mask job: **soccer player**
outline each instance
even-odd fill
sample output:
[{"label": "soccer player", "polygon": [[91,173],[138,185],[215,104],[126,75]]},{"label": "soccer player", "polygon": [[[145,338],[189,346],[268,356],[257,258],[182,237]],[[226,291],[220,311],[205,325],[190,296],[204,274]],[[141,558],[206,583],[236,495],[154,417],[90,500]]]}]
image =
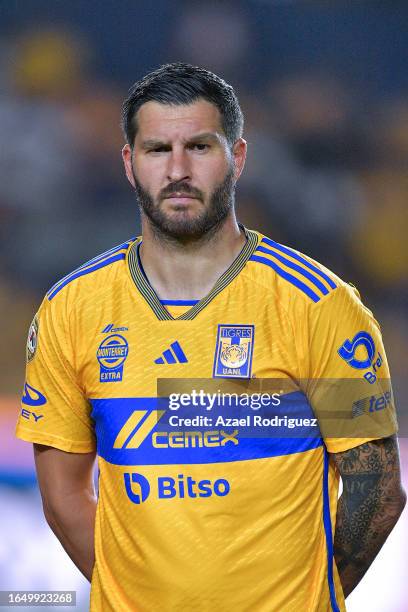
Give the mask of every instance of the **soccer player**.
[{"label": "soccer player", "polygon": [[[48,292],[30,328],[27,347],[27,376],[16,435],[34,444],[37,473],[46,519],[77,567],[91,582],[91,609],[96,612],[165,611],[221,611],[308,612],[345,610],[344,600],[362,578],[397,521],[406,501],[400,478],[395,413],[387,363],[378,323],[360,300],[357,291],[310,257],[238,224],[234,213],[234,191],[246,158],[242,112],[232,87],[206,69],[179,63],[163,66],[134,85],[123,107],[123,125],[127,143],[122,150],[126,174],[135,191],[142,216],[142,235],[99,255],[56,283]],[[159,428],[170,411],[160,406],[157,379],[204,379],[245,390],[258,381],[278,379],[283,391],[277,433],[267,436],[245,435],[244,427],[217,426],[215,410],[196,408],[196,416],[208,416],[203,426],[189,429],[182,422],[182,409],[171,411],[176,427]],[[287,434],[285,423],[295,397],[298,414],[319,418],[320,435]],[[92,469],[98,456],[99,492],[95,495]],[[337,411],[348,415],[336,436]],[[339,476],[344,490],[338,502]],[[329,381],[323,391],[318,381]],[[183,405],[185,395],[175,394]]]}]

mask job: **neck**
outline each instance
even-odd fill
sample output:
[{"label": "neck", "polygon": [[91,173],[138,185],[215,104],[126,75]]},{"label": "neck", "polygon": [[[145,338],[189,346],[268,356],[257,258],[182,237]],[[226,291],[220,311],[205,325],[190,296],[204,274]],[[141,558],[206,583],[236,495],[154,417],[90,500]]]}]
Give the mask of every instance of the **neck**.
[{"label": "neck", "polygon": [[182,241],[166,238],[154,231],[146,217],[142,217],[142,226],[143,240],[140,250],[140,256],[144,270],[150,283],[160,299],[178,300],[200,300],[210,291],[218,279],[236,258],[244,246],[246,238],[237,223],[233,209],[223,223],[210,236],[206,235],[197,240],[190,240]]}]

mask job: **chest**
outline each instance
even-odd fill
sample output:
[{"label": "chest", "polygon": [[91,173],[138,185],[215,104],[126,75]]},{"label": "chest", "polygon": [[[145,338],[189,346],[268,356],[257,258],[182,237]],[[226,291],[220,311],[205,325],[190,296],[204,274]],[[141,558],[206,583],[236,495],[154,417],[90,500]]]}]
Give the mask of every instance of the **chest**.
[{"label": "chest", "polygon": [[142,303],[137,307],[123,299],[104,304],[98,313],[85,313],[78,317],[73,339],[77,361],[76,367],[81,386],[89,398],[100,397],[155,397],[157,393],[157,381],[164,378],[187,379],[191,378],[229,380],[246,380],[254,378],[299,378],[299,349],[300,341],[285,313],[273,301],[256,303],[230,294],[228,299],[215,300],[191,320],[158,320],[150,309]]}]

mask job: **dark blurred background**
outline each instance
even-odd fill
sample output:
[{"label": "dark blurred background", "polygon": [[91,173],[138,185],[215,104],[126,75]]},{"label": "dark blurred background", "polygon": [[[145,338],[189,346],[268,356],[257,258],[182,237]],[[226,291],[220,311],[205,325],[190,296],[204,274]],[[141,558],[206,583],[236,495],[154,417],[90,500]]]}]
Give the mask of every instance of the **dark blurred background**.
[{"label": "dark blurred background", "polygon": [[[123,138],[120,128],[120,107],[130,85],[151,70],[168,61],[187,61],[211,69],[231,83],[238,93],[246,119],[245,136],[249,144],[248,161],[237,191],[238,216],[244,224],[309,254],[358,287],[366,305],[373,310],[382,327],[394,381],[394,391],[403,410],[407,388],[408,222],[408,2],[388,0],[304,2],[292,0],[176,1],[103,0],[0,0],[0,309],[3,342],[8,352],[0,371],[0,422],[7,428],[17,415],[17,399],[24,379],[24,351],[27,328],[46,290],[59,278],[93,256],[139,232],[137,204],[123,172],[120,154]],[[31,482],[31,460],[20,445],[10,454],[6,443],[0,456],[0,476],[10,484]],[[402,607],[370,609],[398,612]]]}]

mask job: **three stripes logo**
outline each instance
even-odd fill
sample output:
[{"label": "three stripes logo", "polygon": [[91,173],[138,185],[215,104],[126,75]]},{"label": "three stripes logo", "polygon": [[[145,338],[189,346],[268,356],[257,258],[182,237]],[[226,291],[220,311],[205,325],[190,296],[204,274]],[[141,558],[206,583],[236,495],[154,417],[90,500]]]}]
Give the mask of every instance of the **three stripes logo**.
[{"label": "three stripes logo", "polygon": [[166,364],[187,363],[188,360],[178,341],[176,341],[171,344],[169,349],[167,349],[163,352],[161,357],[155,359],[154,364]]}]

